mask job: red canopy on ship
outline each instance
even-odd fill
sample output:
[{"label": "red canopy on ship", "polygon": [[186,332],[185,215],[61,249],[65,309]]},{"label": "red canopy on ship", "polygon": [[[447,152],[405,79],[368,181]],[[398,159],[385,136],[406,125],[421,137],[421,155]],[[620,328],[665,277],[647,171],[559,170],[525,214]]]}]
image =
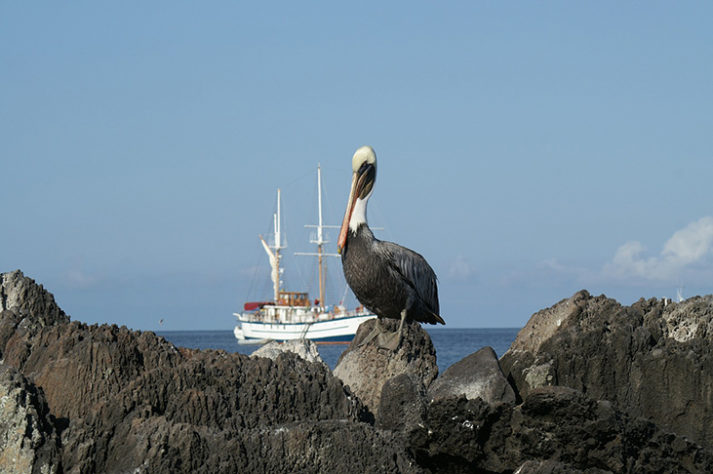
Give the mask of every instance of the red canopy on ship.
[{"label": "red canopy on ship", "polygon": [[248,302],[244,303],[244,310],[247,311],[253,311],[260,308],[265,305],[270,304],[272,303],[270,302]]}]

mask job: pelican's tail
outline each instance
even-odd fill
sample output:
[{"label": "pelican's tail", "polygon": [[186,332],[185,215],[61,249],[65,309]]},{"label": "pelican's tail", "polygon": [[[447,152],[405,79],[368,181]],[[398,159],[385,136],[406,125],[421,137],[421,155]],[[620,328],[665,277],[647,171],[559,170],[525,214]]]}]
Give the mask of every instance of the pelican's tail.
[{"label": "pelican's tail", "polygon": [[442,317],[434,312],[429,312],[432,317],[428,322],[432,324],[437,324],[439,323],[444,325],[446,324]]}]

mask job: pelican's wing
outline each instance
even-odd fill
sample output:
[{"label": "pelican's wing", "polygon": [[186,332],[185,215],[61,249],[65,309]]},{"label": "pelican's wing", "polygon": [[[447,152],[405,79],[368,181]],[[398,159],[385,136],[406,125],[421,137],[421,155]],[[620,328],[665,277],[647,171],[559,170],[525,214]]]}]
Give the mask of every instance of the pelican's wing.
[{"label": "pelican's wing", "polygon": [[409,249],[394,243],[385,241],[379,241],[376,243],[379,252],[383,255],[393,270],[397,272],[405,282],[415,290],[419,298],[423,301],[439,322],[445,324],[439,314],[439,307],[437,283],[437,278],[435,273],[423,256]]}]

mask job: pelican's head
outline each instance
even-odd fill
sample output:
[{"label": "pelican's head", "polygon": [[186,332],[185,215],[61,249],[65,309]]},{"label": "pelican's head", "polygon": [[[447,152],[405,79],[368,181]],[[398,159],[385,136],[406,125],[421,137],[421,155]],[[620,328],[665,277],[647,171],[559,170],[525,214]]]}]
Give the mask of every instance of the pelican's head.
[{"label": "pelican's head", "polygon": [[353,172],[357,172],[364,163],[368,163],[376,166],[376,156],[375,152],[372,147],[368,146],[361,146],[354,154],[352,160],[352,164]]},{"label": "pelican's head", "polygon": [[361,146],[355,153],[352,159],[353,179],[352,187],[356,186],[355,194],[358,198],[367,199],[371,192],[376,178],[376,155],[373,149],[369,146]]},{"label": "pelican's head", "polygon": [[346,242],[347,232],[350,228],[355,233],[360,224],[366,223],[366,203],[372,192],[376,176],[376,155],[373,149],[369,146],[362,146],[354,154],[352,160],[352,165],[353,173],[351,187],[344,219],[340,232],[338,242],[338,250],[340,253]]}]

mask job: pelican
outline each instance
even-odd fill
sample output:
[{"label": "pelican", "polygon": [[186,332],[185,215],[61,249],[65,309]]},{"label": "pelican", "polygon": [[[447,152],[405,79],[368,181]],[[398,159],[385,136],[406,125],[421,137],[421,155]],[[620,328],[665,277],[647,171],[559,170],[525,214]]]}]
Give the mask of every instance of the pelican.
[{"label": "pelican", "polygon": [[401,344],[403,323],[406,319],[433,324],[446,324],[439,314],[437,278],[432,268],[421,255],[400,245],[375,238],[367,223],[366,211],[368,200],[372,194],[376,176],[376,154],[370,146],[363,146],[356,151],[352,159],[353,176],[345,214],[338,238],[338,250],[341,255],[345,279],[359,301],[380,318],[400,319],[398,333],[383,334],[379,322],[372,333],[366,337],[362,344],[378,336],[379,346],[394,350]]}]

